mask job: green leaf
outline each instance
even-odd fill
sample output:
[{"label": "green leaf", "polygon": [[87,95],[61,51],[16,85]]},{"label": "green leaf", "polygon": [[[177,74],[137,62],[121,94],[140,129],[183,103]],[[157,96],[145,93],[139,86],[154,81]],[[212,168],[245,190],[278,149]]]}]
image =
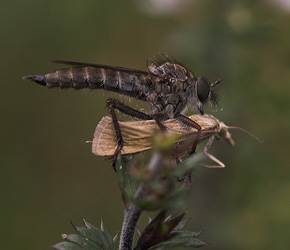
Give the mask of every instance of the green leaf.
[{"label": "green leaf", "polygon": [[59,243],[51,247],[57,250],[82,250],[84,249],[80,246],[74,243],[70,242],[63,242]]},{"label": "green leaf", "polygon": [[85,224],[87,229],[89,229],[92,234],[94,235],[95,239],[95,241],[99,243],[101,246],[105,241],[106,243],[105,238],[101,230],[87,222],[84,218],[83,220]]},{"label": "green leaf", "polygon": [[185,220],[180,222],[179,223],[174,229],[174,231],[181,231],[186,225],[191,218],[189,218]]},{"label": "green leaf", "polygon": [[77,234],[67,234],[69,235],[63,234],[64,242],[59,243],[53,246],[52,247],[58,250],[100,250],[98,249],[107,250],[117,250],[118,240],[118,236],[113,239],[104,226],[103,221],[101,224],[101,229],[98,228],[92,225],[83,219],[86,227],[82,227],[73,225],[74,228]]},{"label": "green leaf", "polygon": [[178,164],[178,167],[173,170],[172,175],[176,177],[176,178],[180,178],[184,176],[190,172],[199,165],[200,162],[205,159],[205,154],[201,153],[198,153],[191,156],[191,157],[187,159],[183,162]]},{"label": "green leaf", "polygon": [[175,237],[170,239],[166,241],[161,242],[149,248],[151,250],[159,250],[166,249],[174,247],[194,247],[194,248],[206,246],[209,244],[204,242],[197,238],[201,235],[202,231],[196,232],[190,231],[184,230],[186,231],[182,231],[182,229],[186,224],[189,221],[187,220],[183,221],[182,221],[171,231],[177,235]]},{"label": "green leaf", "polygon": [[184,209],[188,200],[189,200],[190,188],[188,187],[183,186],[164,197],[157,197],[153,195],[151,196],[146,196],[145,198],[139,199],[134,199],[134,203],[143,210],[151,211],[153,210],[162,209],[175,210],[179,210]]},{"label": "green leaf", "polygon": [[108,243],[110,248],[113,249],[114,249],[115,245],[115,243],[112,237],[108,232],[104,225],[103,220],[101,220],[101,231],[102,231],[107,243]]},{"label": "green leaf", "polygon": [[81,247],[83,248],[81,249],[99,249],[100,247],[101,246],[97,244],[88,238],[77,234],[70,234],[64,237],[63,235],[64,240],[65,240],[69,242],[74,243]]},{"label": "green leaf", "polygon": [[199,237],[202,233],[204,231],[193,232],[195,231],[186,231],[188,230],[183,231],[179,231],[173,230],[173,232],[178,232],[179,237],[195,237],[195,238]]},{"label": "green leaf", "polygon": [[117,246],[117,244],[119,241],[120,235],[118,231],[117,234],[114,236],[113,241],[116,246]]},{"label": "green leaf", "polygon": [[192,247],[196,248],[209,245],[206,243],[196,238],[180,238],[177,236],[168,241],[162,242],[148,249],[151,250],[159,250],[171,248],[176,247]]},{"label": "green leaf", "polygon": [[130,200],[131,200],[137,190],[140,183],[140,182],[133,178],[128,168],[129,167],[131,163],[130,160],[125,157],[121,157],[119,164],[116,169],[118,175],[120,188],[121,190],[123,199],[126,205]]}]

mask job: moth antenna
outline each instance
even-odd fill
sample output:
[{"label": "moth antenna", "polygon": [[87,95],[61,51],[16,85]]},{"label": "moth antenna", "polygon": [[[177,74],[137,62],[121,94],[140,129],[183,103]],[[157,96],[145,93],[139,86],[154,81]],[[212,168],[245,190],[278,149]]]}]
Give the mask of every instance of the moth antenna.
[{"label": "moth antenna", "polygon": [[228,129],[239,130],[245,133],[258,141],[258,142],[263,143],[263,140],[262,140],[258,137],[255,135],[251,133],[245,129],[239,127],[233,126],[227,126]]}]

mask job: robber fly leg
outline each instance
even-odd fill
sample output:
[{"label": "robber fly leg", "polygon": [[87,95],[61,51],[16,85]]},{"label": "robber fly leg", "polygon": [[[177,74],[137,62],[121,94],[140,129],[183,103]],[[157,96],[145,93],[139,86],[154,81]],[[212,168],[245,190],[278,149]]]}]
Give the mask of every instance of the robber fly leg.
[{"label": "robber fly leg", "polygon": [[155,115],[154,113],[153,118],[158,126],[162,132],[165,132],[167,129],[165,125],[163,125],[162,121],[166,118],[162,115],[164,114],[158,113],[156,114]]},{"label": "robber fly leg", "polygon": [[115,171],[116,169],[116,164],[118,156],[120,153],[122,149],[124,142],[118,120],[115,110],[116,109],[125,114],[144,120],[152,120],[153,116],[147,114],[134,109],[130,107],[125,105],[119,101],[115,99],[109,98],[107,101],[107,106],[112,117],[113,122],[115,130],[117,141],[117,147],[114,154],[113,159],[113,167]]},{"label": "robber fly leg", "polygon": [[195,135],[195,137],[192,144],[191,151],[189,153],[190,155],[194,153],[196,149],[197,145],[198,144],[201,133],[201,126],[197,123],[185,116],[181,114],[180,113],[177,117],[178,121],[182,123],[183,124],[188,127],[197,129],[197,131]]},{"label": "robber fly leg", "polygon": [[213,136],[210,137],[206,145],[203,150],[206,155],[213,161],[219,165],[211,166],[210,166],[202,164],[203,167],[212,168],[223,168],[225,167],[224,163],[223,163],[215,157],[209,153],[208,152],[208,151],[210,148],[215,138],[214,134]]},{"label": "robber fly leg", "polygon": [[116,109],[123,113],[131,116],[135,118],[138,118],[142,120],[152,120],[153,118],[153,116],[137,110],[130,107],[115,99],[110,98],[108,99],[107,100],[107,106],[109,107],[113,107],[111,108]]},{"label": "robber fly leg", "polygon": [[111,115],[113,122],[113,123],[115,130],[117,141],[117,147],[115,151],[113,156],[113,160],[112,164],[115,171],[116,171],[116,164],[119,153],[120,153],[124,143],[122,135],[116,113],[115,112],[114,107],[108,100],[107,102],[107,106]]}]

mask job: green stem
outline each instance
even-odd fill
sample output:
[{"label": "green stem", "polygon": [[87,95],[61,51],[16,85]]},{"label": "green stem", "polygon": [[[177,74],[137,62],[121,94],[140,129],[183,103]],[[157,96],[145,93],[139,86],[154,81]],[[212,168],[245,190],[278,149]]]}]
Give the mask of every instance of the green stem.
[{"label": "green stem", "polygon": [[[119,250],[132,250],[132,246],[136,229],[137,224],[140,217],[143,211],[136,205],[133,203],[126,208],[122,227],[119,246]],[[160,169],[162,165],[163,159],[162,155],[156,152],[155,152],[151,158],[148,167],[152,174],[152,179],[158,178],[158,174]],[[142,182],[139,186],[139,187],[134,196],[134,200],[141,199],[147,195],[148,191],[148,190],[146,182]]]}]

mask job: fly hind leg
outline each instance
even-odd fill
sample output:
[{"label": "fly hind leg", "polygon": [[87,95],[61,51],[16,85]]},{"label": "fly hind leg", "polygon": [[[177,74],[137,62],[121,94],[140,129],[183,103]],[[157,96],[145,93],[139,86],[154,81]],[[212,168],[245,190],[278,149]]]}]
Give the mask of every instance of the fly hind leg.
[{"label": "fly hind leg", "polygon": [[116,164],[118,156],[120,153],[123,147],[124,142],[118,120],[115,110],[115,109],[118,110],[123,113],[131,116],[137,118],[144,120],[152,120],[153,116],[139,111],[132,108],[123,104],[123,103],[115,99],[109,98],[106,103],[112,118],[115,131],[117,140],[117,145],[113,158],[113,167],[116,172]]}]

